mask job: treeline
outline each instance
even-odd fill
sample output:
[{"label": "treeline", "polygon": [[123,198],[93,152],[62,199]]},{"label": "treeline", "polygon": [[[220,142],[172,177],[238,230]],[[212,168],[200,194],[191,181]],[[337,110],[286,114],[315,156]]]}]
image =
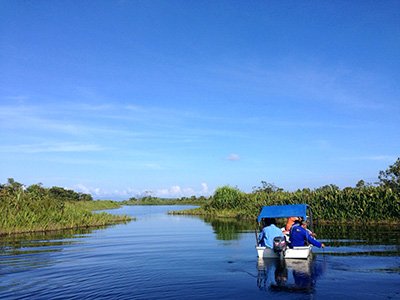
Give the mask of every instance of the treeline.
[{"label": "treeline", "polygon": [[43,184],[34,184],[27,187],[21,183],[17,182],[12,178],[8,178],[7,184],[0,184],[0,197],[5,196],[8,194],[14,194],[17,192],[22,191],[33,198],[38,197],[49,197],[55,200],[62,201],[92,201],[93,199],[90,194],[80,193],[67,189],[60,187],[54,186],[50,188],[46,188],[41,185]]},{"label": "treeline", "polygon": [[310,205],[312,209],[314,219],[327,222],[352,222],[357,221],[367,223],[373,221],[393,221],[398,222],[400,215],[400,158],[385,171],[379,171],[379,182],[372,184],[366,183],[361,179],[355,187],[347,187],[343,189],[331,184],[312,190],[307,188],[291,192],[286,191],[267,182],[263,182],[261,187],[254,188],[253,192],[249,193],[245,193],[234,187],[228,186],[224,186],[217,189],[209,201],[194,213],[207,215],[234,216],[244,218],[255,218],[258,214],[262,206],[271,205],[294,204],[306,203]]},{"label": "treeline", "polygon": [[151,196],[146,196],[139,198],[133,197],[128,200],[127,200],[120,202],[123,205],[202,205],[206,203],[210,199],[203,196],[197,197],[196,196],[176,198],[163,198]]},{"label": "treeline", "polygon": [[91,195],[79,193],[59,187],[45,188],[40,184],[37,184],[26,187],[10,178],[7,183],[0,185],[0,235],[14,233],[53,230],[82,227],[101,226],[118,222],[130,220],[130,218],[125,216],[119,216],[103,213],[92,213],[88,207],[93,208],[93,205],[81,205],[87,203],[93,203]]}]

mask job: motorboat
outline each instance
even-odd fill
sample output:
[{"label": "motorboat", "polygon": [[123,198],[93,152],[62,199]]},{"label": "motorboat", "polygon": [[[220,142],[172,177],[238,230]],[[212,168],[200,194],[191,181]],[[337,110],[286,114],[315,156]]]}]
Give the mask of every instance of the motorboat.
[{"label": "motorboat", "polygon": [[[311,254],[312,245],[308,245],[308,246],[297,247],[289,248],[289,247],[284,250],[283,254],[283,258],[288,259],[307,259]],[[257,254],[259,258],[280,258],[280,254],[276,252],[272,249],[267,247],[256,246]]]},{"label": "motorboat", "polygon": [[[288,218],[293,216],[300,217],[304,220],[308,221],[312,224],[312,217],[311,210],[307,204],[295,204],[291,205],[283,205],[263,206],[257,218],[258,226],[259,228],[263,219],[272,218]],[[257,254],[259,258],[273,258],[296,259],[307,259],[312,253],[312,245],[308,245],[299,247],[286,247],[278,251],[276,249],[272,249],[268,247],[261,246],[260,247],[258,243],[257,232],[256,233],[257,242],[256,246]],[[287,234],[284,241],[289,242],[289,237]]]}]

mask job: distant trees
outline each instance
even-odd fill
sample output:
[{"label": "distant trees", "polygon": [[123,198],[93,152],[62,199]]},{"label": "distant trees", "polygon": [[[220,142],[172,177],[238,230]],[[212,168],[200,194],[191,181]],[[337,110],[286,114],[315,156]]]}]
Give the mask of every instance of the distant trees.
[{"label": "distant trees", "polygon": [[259,210],[262,206],[271,205],[294,204],[305,203],[309,204],[312,208],[315,219],[323,220],[333,222],[366,221],[394,221],[398,222],[400,215],[400,157],[394,164],[389,166],[387,170],[379,172],[379,178],[380,182],[373,184],[367,183],[363,180],[358,181],[355,187],[347,187],[342,189],[333,184],[328,184],[312,190],[308,188],[300,189],[294,192],[285,191],[272,184],[262,181],[261,187],[253,188],[253,192],[249,194],[243,193],[236,188],[225,186],[217,188],[210,200],[203,208],[204,214],[229,215],[226,210],[230,210],[230,216],[250,218],[254,218],[258,214]]},{"label": "distant trees", "polygon": [[255,193],[260,192],[271,193],[283,191],[283,189],[276,186],[272,183],[269,183],[265,181],[261,181],[261,186],[257,187],[253,187],[253,192]]},{"label": "distant trees", "polygon": [[64,201],[89,201],[93,200],[92,196],[90,194],[78,193],[72,190],[65,189],[61,187],[52,186],[48,191],[49,194],[52,198]]},{"label": "distant trees", "polygon": [[153,196],[149,195],[151,196],[137,197],[132,197],[128,199],[130,200],[119,202],[125,205],[200,205],[205,204],[208,200],[209,199],[203,196],[197,197],[196,196],[176,198],[161,198]]},{"label": "distant trees", "polygon": [[93,199],[90,194],[81,193],[71,190],[60,187],[54,186],[50,188],[44,188],[41,183],[30,185],[32,186],[26,187],[20,183],[15,181],[13,178],[8,178],[7,184],[0,184],[0,197],[9,194],[14,194],[22,192],[36,199],[36,198],[45,197],[45,196],[55,200],[62,201],[92,201]]},{"label": "distant trees", "polygon": [[356,185],[357,186],[355,187],[360,189],[361,188],[365,188],[366,186],[366,184],[364,180],[359,180]]},{"label": "distant trees", "polygon": [[316,189],[315,191],[318,192],[332,192],[339,191],[340,189],[339,187],[333,184],[328,184],[330,185],[325,185]]},{"label": "distant trees", "polygon": [[385,171],[380,171],[378,177],[380,181],[380,185],[391,189],[395,192],[400,193],[400,158],[398,158],[394,164],[389,166]]}]

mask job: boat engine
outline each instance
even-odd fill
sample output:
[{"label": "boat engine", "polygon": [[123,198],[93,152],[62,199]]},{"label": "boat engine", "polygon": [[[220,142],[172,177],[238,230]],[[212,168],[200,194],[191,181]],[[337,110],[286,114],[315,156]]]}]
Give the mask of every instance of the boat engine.
[{"label": "boat engine", "polygon": [[273,251],[282,257],[283,257],[287,247],[286,238],[284,237],[275,237],[273,241]]}]

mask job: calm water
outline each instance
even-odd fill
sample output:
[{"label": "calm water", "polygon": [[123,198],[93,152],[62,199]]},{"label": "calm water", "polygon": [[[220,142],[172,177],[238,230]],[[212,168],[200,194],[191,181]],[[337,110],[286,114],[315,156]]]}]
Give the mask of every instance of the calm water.
[{"label": "calm water", "polygon": [[129,223],[100,229],[0,238],[0,299],[203,299],[393,299],[400,299],[400,233],[398,228],[380,227],[319,227],[314,229],[328,246],[324,251],[316,249],[312,260],[288,260],[281,262],[274,260],[258,260],[254,246],[255,242],[254,225],[216,220],[206,220],[196,217],[166,215],[167,210],[178,210],[177,206],[133,206],[110,211],[117,214],[129,214],[138,219]]}]

